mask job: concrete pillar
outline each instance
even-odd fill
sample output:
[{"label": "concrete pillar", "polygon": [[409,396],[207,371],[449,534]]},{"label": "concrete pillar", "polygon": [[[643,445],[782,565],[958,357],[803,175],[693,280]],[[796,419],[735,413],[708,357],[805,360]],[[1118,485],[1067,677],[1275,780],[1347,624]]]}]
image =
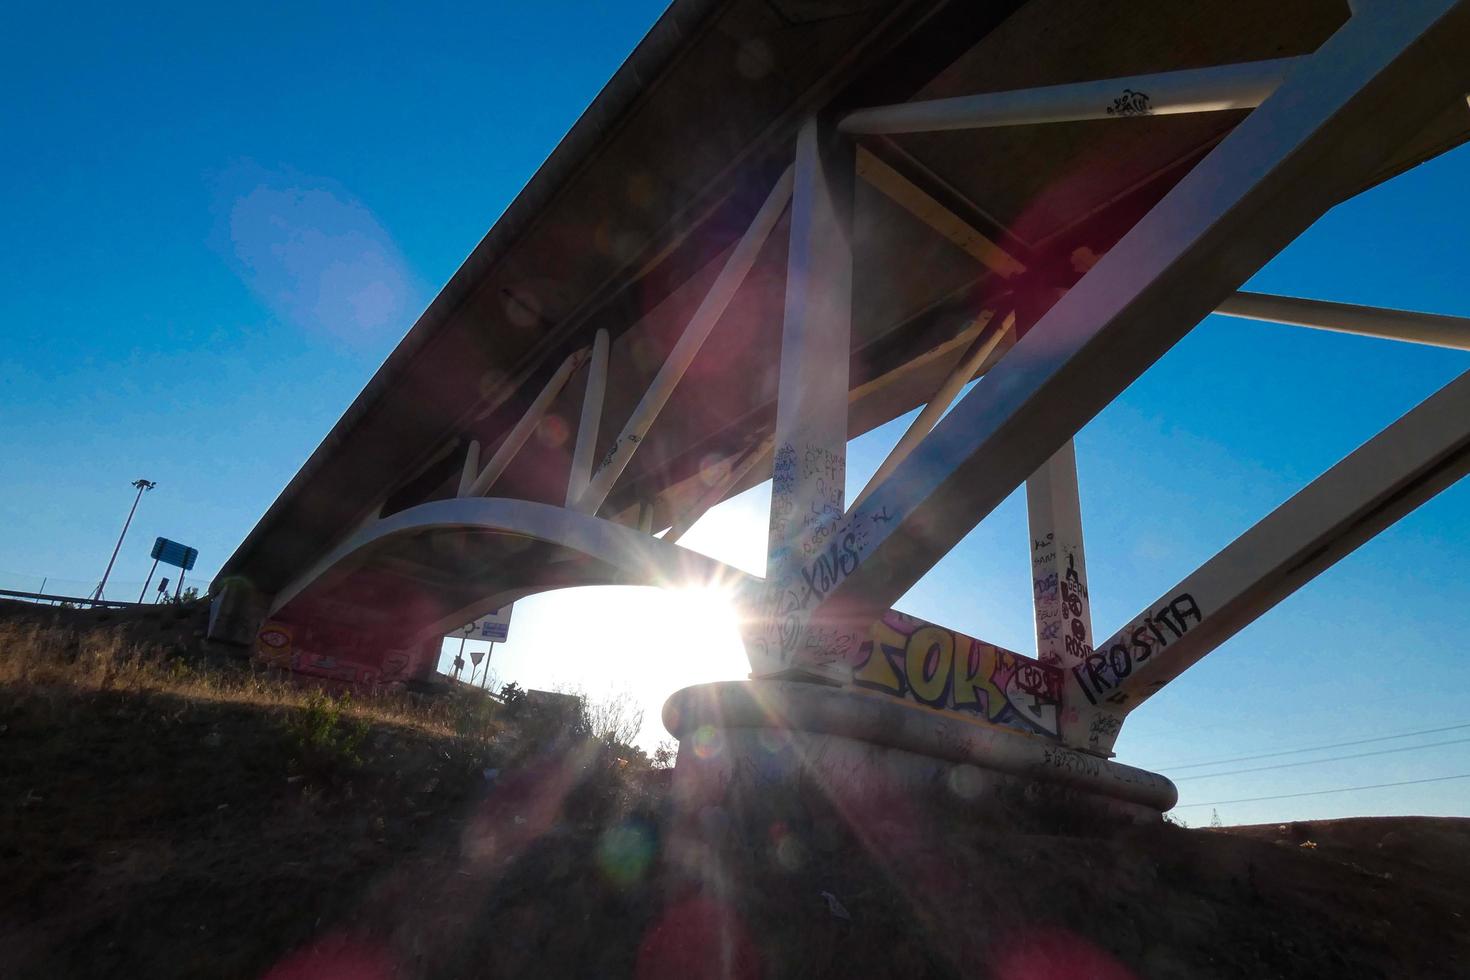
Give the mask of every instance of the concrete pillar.
[{"label": "concrete pillar", "polygon": [[253,645],[257,633],[267,614],[271,597],[258,591],[251,582],[241,577],[225,578],[212,598],[206,636],[208,640],[246,647]]}]

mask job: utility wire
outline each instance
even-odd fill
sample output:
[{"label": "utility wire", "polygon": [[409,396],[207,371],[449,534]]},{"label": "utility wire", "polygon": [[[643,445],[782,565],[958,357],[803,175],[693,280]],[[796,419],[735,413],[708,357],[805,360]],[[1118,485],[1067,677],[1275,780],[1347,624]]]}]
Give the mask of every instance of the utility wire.
[{"label": "utility wire", "polygon": [[[1142,718],[1130,718],[1128,724],[1135,737],[1155,742],[1159,740],[1182,734],[1228,728],[1236,731],[1239,727],[1239,718],[1229,717],[1216,722],[1175,725],[1154,730]],[[1330,706],[1323,704],[1314,712],[1310,711],[1293,715],[1293,720],[1311,722],[1340,719],[1342,712],[1340,706]],[[1412,702],[1423,702],[1423,692],[1412,692],[1403,694],[1392,694],[1374,698],[1375,707],[1391,706]]]},{"label": "utility wire", "polygon": [[1227,776],[1296,767],[1306,766],[1403,752],[1465,743],[1470,741],[1470,737],[1433,743],[1400,747],[1319,759],[1292,762],[1207,774],[1179,777],[1175,782]]},{"label": "utility wire", "polygon": [[1470,728],[1470,722],[1455,725],[1412,732],[1328,744],[1296,749],[1180,765],[1164,766],[1158,767],[1166,771],[1174,771],[1240,762],[1251,761],[1288,755],[1337,748],[1348,747],[1422,735],[1433,734]]},{"label": "utility wire", "polygon": [[1353,787],[1347,787],[1317,791],[1239,799],[1214,801],[1179,805],[1174,809],[1286,799],[1394,787],[1423,784],[1470,778],[1470,773],[1463,774]]}]

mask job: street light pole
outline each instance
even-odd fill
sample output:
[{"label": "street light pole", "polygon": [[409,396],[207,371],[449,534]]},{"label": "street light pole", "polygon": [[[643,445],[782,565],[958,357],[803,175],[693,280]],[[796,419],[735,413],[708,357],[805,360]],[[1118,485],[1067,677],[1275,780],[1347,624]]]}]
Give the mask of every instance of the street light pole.
[{"label": "street light pole", "polygon": [[104,588],[140,500],[143,493],[154,488],[157,483],[144,479],[138,479],[131,484],[138,492],[103,576],[92,597],[94,602],[102,598]]}]

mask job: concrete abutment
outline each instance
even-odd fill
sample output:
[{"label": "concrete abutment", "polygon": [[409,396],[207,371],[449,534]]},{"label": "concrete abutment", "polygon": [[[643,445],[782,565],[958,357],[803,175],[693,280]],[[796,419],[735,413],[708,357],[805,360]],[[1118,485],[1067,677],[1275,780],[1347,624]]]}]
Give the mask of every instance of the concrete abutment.
[{"label": "concrete abutment", "polygon": [[872,802],[901,798],[915,802],[940,799],[982,807],[1006,799],[1065,793],[1081,804],[1136,822],[1157,821],[1177,800],[1177,789],[1165,776],[1066,748],[1047,738],[1017,733],[849,689],[792,681],[764,680],[707,684],[678,690],[664,705],[664,726],[681,741],[673,783],[676,805],[685,815],[715,809],[738,809],[756,799],[814,788],[839,805],[868,813]]}]

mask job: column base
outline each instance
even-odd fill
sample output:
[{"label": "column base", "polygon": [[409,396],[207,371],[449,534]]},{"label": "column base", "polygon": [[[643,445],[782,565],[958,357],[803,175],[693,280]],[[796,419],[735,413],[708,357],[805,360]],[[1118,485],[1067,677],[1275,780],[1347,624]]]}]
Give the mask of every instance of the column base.
[{"label": "column base", "polygon": [[865,802],[902,797],[914,802],[930,798],[993,806],[997,797],[1054,800],[1064,797],[1133,821],[1156,821],[1177,802],[1177,789],[1166,777],[1067,748],[1047,738],[1008,731],[852,690],[791,681],[761,680],[700,685],[678,691],[664,704],[664,726],[681,741],[672,785],[676,804],[685,813],[712,806],[727,808],[764,796],[815,786],[829,799],[868,810]]}]

